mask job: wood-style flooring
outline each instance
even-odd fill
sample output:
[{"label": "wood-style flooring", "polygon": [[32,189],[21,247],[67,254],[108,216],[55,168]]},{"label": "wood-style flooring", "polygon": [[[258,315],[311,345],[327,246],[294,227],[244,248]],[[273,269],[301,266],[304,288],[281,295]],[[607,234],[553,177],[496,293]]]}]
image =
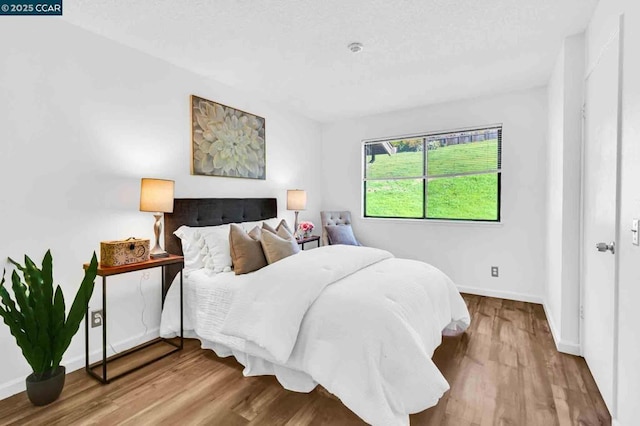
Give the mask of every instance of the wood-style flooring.
[{"label": "wood-style flooring", "polygon": [[[462,337],[446,338],[434,355],[434,360],[452,387],[435,407],[411,416],[411,425],[541,425],[611,425],[611,419],[583,358],[561,354],[556,351],[543,310],[540,305],[469,295],[464,296],[472,316],[471,328]],[[219,359],[212,351],[200,349],[197,340],[187,340],[185,350],[104,386],[89,378],[83,370],[69,373],[61,399],[46,407],[33,407],[23,392],[0,402],[0,424],[33,425],[73,425],[98,424],[153,425],[157,424],[178,425],[200,424],[213,425],[359,425],[364,423],[336,399],[319,389],[307,394],[286,391],[272,376],[244,378],[241,367],[233,358]]]}]

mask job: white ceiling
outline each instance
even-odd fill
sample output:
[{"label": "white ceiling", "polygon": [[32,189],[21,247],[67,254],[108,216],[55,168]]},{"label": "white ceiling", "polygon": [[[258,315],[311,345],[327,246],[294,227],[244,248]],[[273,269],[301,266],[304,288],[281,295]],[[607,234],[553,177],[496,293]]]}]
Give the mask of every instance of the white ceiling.
[{"label": "white ceiling", "polygon": [[[72,23],[180,66],[299,112],[318,121],[327,121],[512,90],[522,89],[546,84],[564,37],[583,31],[598,0],[228,0],[74,0],[65,2],[64,19]],[[365,49],[354,55],[346,47],[352,41],[362,42]]]}]

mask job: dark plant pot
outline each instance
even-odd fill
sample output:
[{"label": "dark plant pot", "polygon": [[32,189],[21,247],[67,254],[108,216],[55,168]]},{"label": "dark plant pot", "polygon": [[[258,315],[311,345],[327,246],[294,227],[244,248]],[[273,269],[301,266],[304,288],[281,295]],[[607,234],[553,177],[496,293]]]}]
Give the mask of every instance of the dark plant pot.
[{"label": "dark plant pot", "polygon": [[58,399],[63,389],[66,375],[66,370],[64,366],[59,366],[55,372],[49,378],[42,380],[37,380],[33,372],[26,379],[26,389],[29,400],[36,406],[43,406],[51,403]]}]

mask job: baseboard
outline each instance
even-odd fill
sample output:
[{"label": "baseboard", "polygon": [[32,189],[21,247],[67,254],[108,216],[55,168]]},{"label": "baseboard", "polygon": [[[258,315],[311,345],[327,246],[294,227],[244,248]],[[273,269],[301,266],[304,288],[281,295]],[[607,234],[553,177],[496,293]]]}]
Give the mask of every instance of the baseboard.
[{"label": "baseboard", "polygon": [[458,290],[462,293],[466,293],[475,295],[499,298],[518,301],[540,304],[544,303],[543,302],[542,298],[538,296],[522,293],[511,292],[496,290],[486,289],[473,287],[461,286],[457,286]]},{"label": "baseboard", "polygon": [[[113,347],[113,351],[109,345],[107,348],[107,353],[109,357],[115,353],[120,352],[135,346],[145,341],[150,340],[159,336],[159,328],[154,328],[142,334],[132,337],[120,342],[110,345]],[[0,385],[0,400],[4,399],[21,392],[25,390],[25,377],[21,377]],[[63,359],[63,365],[65,365],[67,374],[85,367],[85,359],[84,354],[68,359]],[[102,350],[98,349],[90,353],[90,362],[92,363],[101,360],[102,356]]]},{"label": "baseboard", "polygon": [[558,352],[560,352],[572,355],[581,356],[581,348],[579,344],[574,342],[568,342],[561,339],[559,332],[553,320],[553,318],[550,314],[545,303],[543,303],[543,306],[546,318],[549,325],[550,331]]},{"label": "baseboard", "polygon": [[26,377],[20,377],[22,378],[15,379],[1,385],[0,386],[0,400],[4,399],[21,392],[25,390],[25,381]]}]

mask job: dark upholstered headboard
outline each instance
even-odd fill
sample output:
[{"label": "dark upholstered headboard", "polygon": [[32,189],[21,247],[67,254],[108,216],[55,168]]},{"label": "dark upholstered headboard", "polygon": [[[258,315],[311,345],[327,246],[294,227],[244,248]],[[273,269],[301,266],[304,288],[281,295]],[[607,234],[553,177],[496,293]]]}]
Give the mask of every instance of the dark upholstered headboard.
[{"label": "dark upholstered headboard", "polygon": [[[165,250],[172,254],[183,255],[180,239],[173,234],[180,226],[185,225],[193,227],[212,226],[233,223],[262,220],[277,217],[277,200],[273,198],[257,198],[237,199],[233,198],[207,199],[199,198],[195,199],[174,199],[174,213],[164,213],[164,232]],[[180,269],[178,265],[171,265],[165,268],[165,293]]]}]

